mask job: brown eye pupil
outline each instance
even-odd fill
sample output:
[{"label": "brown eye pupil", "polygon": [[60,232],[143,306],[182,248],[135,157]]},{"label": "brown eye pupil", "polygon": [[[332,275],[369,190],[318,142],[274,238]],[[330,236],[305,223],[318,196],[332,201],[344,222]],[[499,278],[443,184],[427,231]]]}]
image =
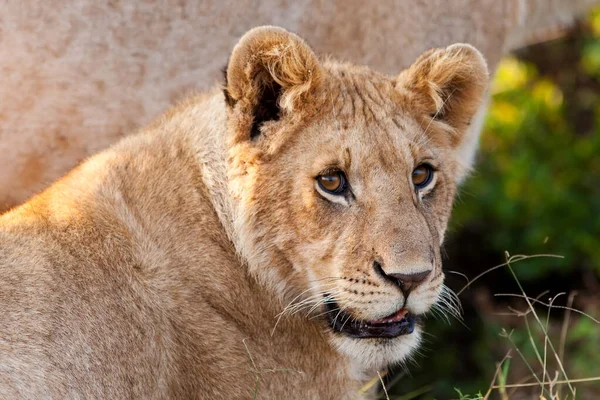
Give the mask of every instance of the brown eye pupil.
[{"label": "brown eye pupil", "polygon": [[423,188],[429,184],[431,180],[433,175],[433,171],[432,167],[426,164],[421,164],[414,169],[412,173],[412,182],[416,188]]},{"label": "brown eye pupil", "polygon": [[325,191],[334,194],[340,194],[345,188],[345,178],[342,172],[338,171],[320,175],[317,179],[319,186]]}]

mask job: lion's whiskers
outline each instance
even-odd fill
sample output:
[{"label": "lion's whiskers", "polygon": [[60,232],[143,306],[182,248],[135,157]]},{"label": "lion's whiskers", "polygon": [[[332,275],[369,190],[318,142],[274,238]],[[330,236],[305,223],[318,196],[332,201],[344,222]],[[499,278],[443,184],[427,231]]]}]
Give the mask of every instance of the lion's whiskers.
[{"label": "lion's whiskers", "polygon": [[[297,295],[277,316],[277,319],[271,333],[272,336],[283,315],[291,316],[310,307],[310,309],[307,315],[311,313],[322,304],[328,300],[328,297],[333,297],[341,292],[335,288],[336,283],[327,283],[321,285],[320,290],[316,293],[303,299],[297,303],[296,300],[302,297],[306,293],[314,289],[310,288]],[[334,280],[339,278],[323,278]]]},{"label": "lion's whiskers", "polygon": [[335,283],[328,284],[322,285],[324,288],[320,291],[310,296],[304,298],[297,302],[295,301],[301,297],[307,292],[313,290],[313,288],[308,289],[304,291],[293,299],[278,315],[278,317],[287,314],[292,314],[296,310],[302,307],[311,302],[311,300],[315,300],[326,295],[329,291],[324,289],[331,289],[335,288]]},{"label": "lion's whiskers", "polygon": [[[356,321],[357,319],[354,317],[350,316],[349,318],[346,318],[346,321],[344,321],[340,330],[344,330],[343,329],[346,323],[350,320]],[[356,301],[352,300],[345,306],[341,308],[340,313],[345,309],[346,309],[352,305],[352,304]],[[336,318],[337,320],[337,315]],[[339,313],[338,314],[339,316]]]},{"label": "lion's whiskers", "polygon": [[443,317],[449,324],[450,322],[448,314],[458,320],[462,322],[462,307],[460,301],[458,297],[450,288],[445,285],[442,285],[442,289],[438,301],[432,306],[431,311],[434,316],[438,318]]},{"label": "lion's whiskers", "polygon": [[[354,305],[355,300],[354,299],[352,300],[344,305],[345,306],[340,307],[338,312],[335,317],[333,321],[334,325],[336,323],[337,319],[342,312],[346,309],[348,309],[353,303]],[[346,321],[347,322],[348,318]],[[344,323],[345,325],[345,322]]]}]

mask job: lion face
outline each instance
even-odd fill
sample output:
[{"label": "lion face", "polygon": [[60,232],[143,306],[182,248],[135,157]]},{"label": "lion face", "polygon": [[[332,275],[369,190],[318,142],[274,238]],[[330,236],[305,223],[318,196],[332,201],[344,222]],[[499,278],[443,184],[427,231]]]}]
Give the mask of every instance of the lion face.
[{"label": "lion face", "polygon": [[235,222],[241,241],[237,246],[248,261],[250,271],[276,291],[286,303],[283,315],[301,313],[325,326],[331,341],[340,351],[368,369],[401,361],[419,344],[422,316],[438,303],[448,305],[447,312],[455,312],[444,291],[440,251],[458,180],[466,173],[459,157],[460,147],[470,121],[482,101],[487,82],[487,70],[482,56],[469,45],[456,45],[426,53],[413,66],[396,77],[386,77],[365,68],[331,62],[320,63],[305,43],[293,34],[275,28],[258,28],[248,33],[234,50],[227,73],[225,96],[229,105],[229,183],[239,211]]}]

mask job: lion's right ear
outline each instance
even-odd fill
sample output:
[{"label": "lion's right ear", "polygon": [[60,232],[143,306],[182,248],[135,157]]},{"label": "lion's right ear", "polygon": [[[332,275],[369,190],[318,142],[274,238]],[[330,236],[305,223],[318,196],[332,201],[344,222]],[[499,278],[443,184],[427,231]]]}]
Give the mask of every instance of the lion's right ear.
[{"label": "lion's right ear", "polygon": [[469,126],[473,117],[484,101],[489,79],[486,62],[482,54],[471,45],[458,43],[444,48],[434,49],[426,52],[408,69],[402,72],[398,78],[398,84],[411,95],[410,102],[416,110],[426,116],[425,126],[432,128],[436,126],[443,128],[441,132],[436,134],[433,129],[426,130],[431,140],[457,148],[463,143]]},{"label": "lion's right ear", "polygon": [[297,105],[303,102],[317,83],[320,72],[317,58],[308,45],[298,36],[281,28],[269,26],[253,28],[243,36],[233,50],[226,72],[225,97],[227,103],[236,118],[237,134],[249,140],[260,134],[262,125],[269,121],[275,121],[285,114],[293,112]]}]

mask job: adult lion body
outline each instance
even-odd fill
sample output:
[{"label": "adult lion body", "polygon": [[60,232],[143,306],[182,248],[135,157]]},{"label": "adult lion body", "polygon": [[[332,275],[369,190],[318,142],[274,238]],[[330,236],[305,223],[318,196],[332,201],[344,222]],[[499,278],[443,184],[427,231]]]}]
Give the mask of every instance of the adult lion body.
[{"label": "adult lion body", "polygon": [[398,76],[388,77],[365,68],[319,60],[301,38],[275,27],[250,30],[234,49],[228,66],[226,88],[190,99],[140,133],[91,158],[41,194],[0,216],[0,398],[247,398],[256,392],[263,398],[359,398],[359,388],[376,369],[404,360],[419,343],[422,329],[420,319],[443,295],[440,249],[456,186],[468,167],[461,156],[469,124],[484,98],[488,78],[484,59],[471,45],[457,45],[429,51]]},{"label": "adult lion body", "polygon": [[504,53],[524,43],[535,33],[567,21],[596,1],[590,0],[449,0],[366,2],[358,0],[330,1],[197,1],[193,0],[150,2],[124,0],[101,3],[90,0],[57,0],[52,3],[12,0],[4,3],[0,12],[0,71],[2,75],[0,92],[0,211],[20,203],[64,174],[82,160],[150,121],[190,88],[207,89],[218,77],[231,47],[244,31],[261,24],[276,24],[290,29],[307,38],[319,52],[350,61],[362,63],[387,73],[406,67],[424,50],[465,41],[482,50],[492,71]]}]

